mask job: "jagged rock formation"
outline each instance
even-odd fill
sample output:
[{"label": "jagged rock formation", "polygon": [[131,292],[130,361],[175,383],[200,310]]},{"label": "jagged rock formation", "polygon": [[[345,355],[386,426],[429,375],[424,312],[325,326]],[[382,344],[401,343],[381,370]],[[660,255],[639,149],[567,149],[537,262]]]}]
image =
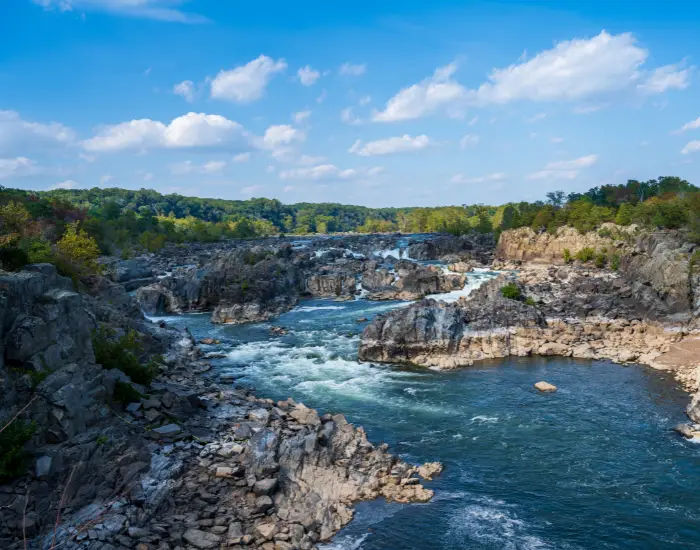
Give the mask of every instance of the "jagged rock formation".
[{"label": "jagged rock formation", "polygon": [[[0,548],[53,547],[69,548],[121,548],[172,547],[217,548],[222,544],[252,548],[312,548],[318,540],[326,540],[352,517],[352,504],[358,500],[381,496],[402,502],[425,501],[433,495],[414,477],[418,470],[368,442],[362,429],[349,425],[341,415],[319,417],[318,412],[290,401],[276,403],[230,388],[229,378],[222,387],[208,374],[210,368],[189,335],[148,322],[122,286],[100,278],[84,281],[84,291],[75,292],[69,279],[58,276],[53,265],[35,265],[17,273],[0,272],[0,380],[2,425],[18,412],[18,422],[33,419],[38,427],[27,447],[31,454],[27,474],[0,487]],[[95,365],[90,332],[102,323],[119,330],[136,329],[148,353],[163,353],[163,365],[149,388],[134,383],[122,372]],[[129,383],[137,392],[127,406],[114,400],[116,383]],[[428,477],[435,468],[427,465],[420,470]],[[41,370],[47,375],[43,381],[32,375]]]},{"label": "jagged rock formation", "polygon": [[642,231],[636,226],[623,227],[604,223],[601,230],[580,234],[576,229],[569,227],[558,228],[555,234],[537,233],[528,228],[505,231],[500,236],[495,253],[496,260],[563,265],[565,248],[573,256],[582,249],[587,247],[597,251],[617,254],[620,259],[618,271],[637,292],[645,285],[665,303],[668,314],[695,312],[696,318],[700,310],[700,289],[697,272],[693,275],[690,257],[694,247],[681,231]]},{"label": "jagged rock formation", "polygon": [[362,275],[362,287],[370,292],[368,299],[397,300],[412,300],[419,299],[427,295],[455,290],[463,288],[466,280],[465,276],[460,274],[445,273],[442,269],[434,266],[424,266],[404,259],[395,263],[392,270],[377,268],[370,263]]},{"label": "jagged rock formation", "polygon": [[473,260],[483,264],[490,263],[493,257],[495,242],[492,234],[476,234],[457,236],[438,236],[432,239],[410,245],[408,249],[410,258],[418,260],[430,260],[447,259],[451,262]]}]

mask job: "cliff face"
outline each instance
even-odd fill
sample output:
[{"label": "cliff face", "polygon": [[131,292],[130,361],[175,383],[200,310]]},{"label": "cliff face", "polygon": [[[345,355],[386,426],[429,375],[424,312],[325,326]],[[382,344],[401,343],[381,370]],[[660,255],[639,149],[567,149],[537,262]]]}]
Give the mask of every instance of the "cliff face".
[{"label": "cliff face", "polygon": [[642,286],[652,289],[665,304],[669,314],[689,313],[694,311],[699,314],[700,296],[699,278],[691,272],[690,258],[695,246],[687,241],[681,231],[640,231],[634,226],[622,227],[611,224],[604,224],[603,236],[598,232],[579,233],[576,229],[569,227],[559,228],[555,234],[536,233],[529,228],[522,228],[502,232],[495,252],[496,260],[559,265],[564,265],[564,250],[568,249],[572,256],[582,249],[587,247],[596,251],[607,250],[608,255],[617,254],[620,259],[618,272],[639,293],[644,292]]}]

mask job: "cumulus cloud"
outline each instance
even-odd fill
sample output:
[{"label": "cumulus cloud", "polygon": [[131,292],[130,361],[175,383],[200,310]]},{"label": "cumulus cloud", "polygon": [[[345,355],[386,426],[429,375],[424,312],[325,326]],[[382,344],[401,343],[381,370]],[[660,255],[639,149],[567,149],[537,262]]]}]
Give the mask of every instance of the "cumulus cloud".
[{"label": "cumulus cloud", "polygon": [[473,177],[469,177],[461,173],[455,174],[451,179],[451,183],[468,184],[476,184],[481,183],[496,182],[504,180],[506,178],[506,174],[501,172],[492,173],[482,176]]},{"label": "cumulus cloud", "polygon": [[461,149],[466,149],[473,146],[477,145],[480,141],[480,136],[473,134],[465,134],[460,140],[459,144]]},{"label": "cumulus cloud", "polygon": [[0,179],[3,179],[13,177],[20,177],[33,175],[39,173],[39,167],[34,161],[26,157],[20,157],[10,158],[0,158]]},{"label": "cumulus cloud", "polygon": [[293,120],[298,124],[300,124],[305,121],[308,120],[311,115],[311,111],[309,110],[303,110],[305,111],[301,111],[295,112],[292,116]]},{"label": "cumulus cloud", "polygon": [[421,150],[429,146],[431,142],[427,135],[420,135],[413,137],[405,133],[404,135],[385,139],[368,142],[363,144],[359,139],[350,147],[349,152],[362,156],[368,156],[383,155]]},{"label": "cumulus cloud", "polygon": [[638,44],[632,33],[611,34],[603,30],[594,37],[559,42],[552,48],[539,53],[529,60],[521,60],[504,68],[493,69],[485,82],[475,89],[468,89],[454,80],[455,64],[437,69],[431,77],[401,90],[387,102],[384,110],[375,114],[374,120],[383,122],[414,119],[443,109],[450,116],[462,115],[466,106],[481,106],[522,100],[535,101],[574,101],[623,90],[647,94],[659,94],[671,89],[687,88],[690,71],[677,65],[668,65],[652,69],[643,68],[650,52]]},{"label": "cumulus cloud", "polygon": [[362,119],[354,114],[352,107],[347,107],[342,110],[340,116],[342,122],[352,125],[357,125],[362,123]]},{"label": "cumulus cloud", "polygon": [[233,162],[236,163],[244,163],[249,161],[251,157],[251,153],[249,152],[244,152],[238,154],[233,157]]},{"label": "cumulus cloud", "polygon": [[459,115],[468,95],[466,88],[459,84],[452,78],[457,68],[457,64],[453,63],[437,69],[432,76],[418,83],[401,90],[387,102],[384,110],[374,114],[373,121],[392,122],[413,119],[432,113],[445,107],[452,115]]},{"label": "cumulus cloud", "polygon": [[340,66],[339,70],[339,74],[346,76],[360,76],[366,73],[366,64],[354,64],[346,62]]},{"label": "cumulus cloud", "polygon": [[671,89],[676,89],[681,90],[688,87],[689,69],[680,69],[679,65],[672,64],[657,68],[650,73],[637,87],[642,93],[649,94],[659,94]]},{"label": "cumulus cloud", "polygon": [[700,117],[696,118],[696,119],[686,123],[678,130],[674,133],[681,133],[686,131],[700,128]]},{"label": "cumulus cloud", "polygon": [[688,154],[698,152],[700,152],[700,140],[693,140],[686,144],[684,147],[681,151],[682,154]]},{"label": "cumulus cloud", "polygon": [[284,59],[275,60],[265,55],[260,56],[244,65],[228,70],[221,70],[211,82],[211,96],[214,98],[228,100],[240,103],[248,103],[261,98],[268,83],[275,74],[284,71],[287,65]]},{"label": "cumulus cloud", "polygon": [[481,85],[475,92],[475,100],[479,103],[503,103],[520,99],[526,99],[535,101],[577,99],[598,93],[622,89],[637,81],[640,76],[639,70],[649,53],[637,45],[636,40],[631,33],[613,35],[603,31],[595,37],[588,39],[577,39],[559,42],[554,48],[541,52],[528,61],[511,65],[503,69],[494,69],[489,77],[489,81]]},{"label": "cumulus cloud", "polygon": [[74,142],[75,134],[73,130],[57,122],[42,123],[24,120],[17,112],[9,110],[0,110],[0,153],[25,151],[31,148],[42,148],[68,145]]},{"label": "cumulus cloud", "polygon": [[182,96],[186,101],[191,102],[194,100],[195,90],[194,83],[190,80],[185,80],[173,86],[173,92],[174,94]]},{"label": "cumulus cloud", "polygon": [[171,165],[170,170],[173,175],[183,175],[195,173],[204,174],[219,173],[226,165],[226,161],[214,160],[200,164],[194,163],[188,160]]},{"label": "cumulus cloud", "polygon": [[138,119],[104,127],[93,137],[84,141],[83,146],[86,150],[96,152],[114,151],[126,149],[170,148],[228,146],[243,146],[248,144],[248,135],[240,124],[222,116],[191,112],[174,119],[168,124],[148,119]]},{"label": "cumulus cloud", "polygon": [[51,186],[50,189],[74,189],[79,187],[79,183],[71,179],[60,182],[59,182]]},{"label": "cumulus cloud", "polygon": [[268,148],[273,149],[296,142],[302,141],[306,138],[304,132],[289,125],[272,125],[267,128],[262,140],[264,145]]},{"label": "cumulus cloud", "polygon": [[312,181],[333,180],[338,180],[349,179],[357,176],[358,172],[353,169],[341,169],[333,164],[321,164],[312,167],[298,168],[280,171],[279,177],[284,180],[308,180]]},{"label": "cumulus cloud", "polygon": [[527,178],[533,180],[546,179],[575,179],[578,175],[581,169],[589,167],[593,165],[597,162],[598,156],[594,154],[589,155],[570,160],[556,161],[548,163],[542,170],[532,173]]},{"label": "cumulus cloud", "polygon": [[183,3],[187,0],[33,0],[33,2],[47,9],[56,9],[62,12],[75,10],[100,11],[120,15],[172,22],[189,23],[200,23],[208,21],[205,17],[197,14],[185,12],[176,7]]},{"label": "cumulus cloud", "polygon": [[321,75],[319,71],[313,69],[309,64],[297,70],[297,75],[302,85],[306,86],[310,86],[314,84],[318,79]]}]

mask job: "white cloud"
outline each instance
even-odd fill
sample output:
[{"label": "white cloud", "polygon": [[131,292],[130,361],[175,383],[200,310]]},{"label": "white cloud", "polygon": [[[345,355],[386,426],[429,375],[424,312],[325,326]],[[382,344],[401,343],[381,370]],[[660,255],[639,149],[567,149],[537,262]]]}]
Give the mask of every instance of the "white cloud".
[{"label": "white cloud", "polygon": [[472,177],[468,177],[461,173],[454,175],[451,179],[451,183],[468,184],[473,184],[493,182],[501,181],[506,178],[506,174],[501,172],[496,172],[498,173],[493,173],[482,176]]},{"label": "white cloud", "polygon": [[373,121],[391,122],[418,118],[444,108],[453,116],[459,116],[462,112],[463,105],[468,95],[466,88],[459,84],[452,78],[457,68],[456,64],[452,63],[444,67],[438,68],[432,76],[417,84],[404,88],[388,101],[383,111],[374,113]]},{"label": "white cloud", "polygon": [[354,64],[346,62],[340,66],[339,70],[339,74],[346,76],[359,76],[363,75],[366,71],[366,64]]},{"label": "white cloud", "polygon": [[100,177],[99,182],[100,185],[104,185],[108,183],[109,181],[113,180],[113,176],[109,174],[105,174]]},{"label": "white cloud", "polygon": [[304,141],[305,137],[304,132],[289,125],[272,125],[267,128],[262,140],[265,147],[273,149],[284,145],[288,145],[294,142]]},{"label": "white cloud", "polygon": [[599,110],[604,109],[608,105],[603,103],[604,104],[589,104],[579,105],[574,107],[573,112],[576,114],[588,114],[599,111]]},{"label": "white cloud", "polygon": [[354,114],[352,107],[347,107],[342,110],[340,115],[341,121],[347,124],[353,125],[357,125],[362,123],[362,119]]},{"label": "white cloud", "polygon": [[325,159],[325,157],[321,156],[301,155],[297,162],[301,165],[309,165],[318,164],[322,163]]},{"label": "white cloud", "polygon": [[332,164],[322,164],[306,168],[299,168],[280,171],[279,177],[284,180],[309,180],[313,181],[330,180],[347,179],[352,178],[358,175],[357,171],[353,169],[341,169]]},{"label": "white cloud", "polygon": [[550,138],[550,142],[555,144],[562,143],[564,140],[564,138],[557,136],[553,136],[555,137]]},{"label": "white cloud", "polygon": [[324,88],[316,99],[316,102],[319,104],[323,103],[327,97],[327,92]]},{"label": "white cloud", "polygon": [[473,134],[466,134],[460,139],[459,144],[461,149],[466,149],[473,146],[477,145],[480,141],[480,136]]},{"label": "white cloud", "polygon": [[249,161],[251,157],[251,153],[249,152],[244,152],[238,154],[233,157],[233,162],[236,163],[244,163]]},{"label": "white cloud", "polygon": [[700,117],[696,118],[696,119],[686,123],[678,130],[674,133],[681,133],[686,131],[700,128]]},{"label": "white cloud", "polygon": [[581,169],[589,167],[595,164],[598,158],[595,154],[589,155],[570,160],[558,161],[551,162],[546,165],[544,169],[533,173],[528,176],[528,179],[534,180],[543,179],[575,179],[578,175]]},{"label": "white cloud", "polygon": [[311,115],[311,111],[309,110],[305,110],[303,111],[299,111],[294,113],[292,117],[294,121],[298,124],[300,124],[308,119]]},{"label": "white cloud", "polygon": [[541,52],[528,61],[501,69],[494,69],[489,77],[489,82],[482,84],[476,91],[476,101],[480,103],[503,103],[520,99],[527,99],[535,101],[577,99],[603,92],[622,89],[637,81],[640,75],[639,70],[649,53],[637,45],[634,37],[629,33],[613,35],[603,31],[592,39],[577,39],[559,42],[554,48]]},{"label": "white cloud", "polygon": [[33,122],[22,119],[18,112],[7,110],[0,110],[0,152],[8,152],[13,151],[18,152],[25,151],[30,148],[64,146],[71,144],[75,139],[75,134],[73,130],[59,123],[54,122],[46,123]]},{"label": "white cloud", "polygon": [[73,180],[69,179],[61,182],[59,182],[51,186],[50,189],[74,189],[78,187],[79,187],[79,183]]},{"label": "white cloud", "polygon": [[541,112],[530,117],[526,118],[526,122],[531,123],[533,123],[542,120],[547,117],[547,113]]},{"label": "white cloud", "polygon": [[646,94],[658,94],[670,89],[687,88],[690,69],[680,69],[678,65],[668,65],[654,69],[642,68],[650,53],[638,45],[634,36],[628,32],[615,35],[603,31],[590,39],[576,39],[559,42],[552,48],[539,53],[529,60],[518,62],[504,68],[493,69],[487,80],[476,89],[468,89],[454,80],[455,63],[437,69],[431,77],[401,90],[388,101],[383,111],[375,113],[374,121],[393,121],[415,119],[444,109],[449,116],[461,116],[466,106],[482,106],[490,104],[502,104],[519,100],[542,101],[573,101],[621,90],[635,91]]},{"label": "white cloud", "polygon": [[26,157],[17,157],[13,158],[0,158],[0,179],[33,175],[39,172],[39,168],[34,161]]},{"label": "white cloud", "polygon": [[47,9],[57,9],[62,12],[74,10],[101,11],[119,15],[152,19],[171,22],[190,23],[198,23],[207,22],[206,18],[197,14],[184,12],[174,7],[182,4],[186,0],[31,0],[37,4]]},{"label": "white cloud", "polygon": [[195,91],[194,84],[191,80],[185,80],[173,86],[173,92],[174,94],[182,96],[186,101],[191,102],[194,100]]},{"label": "white cloud", "polygon": [[691,141],[685,145],[681,152],[683,154],[688,154],[700,151],[700,140],[695,140]]},{"label": "white cloud", "polygon": [[200,164],[196,164],[189,160],[176,163],[170,166],[170,170],[173,175],[184,175],[193,173],[206,174],[210,174],[220,172],[226,165],[226,161],[210,161]]},{"label": "white cloud", "polygon": [[350,147],[349,152],[362,156],[367,156],[382,155],[420,150],[429,146],[431,142],[429,138],[424,134],[413,137],[405,133],[404,135],[385,139],[368,142],[363,144],[359,139]]},{"label": "white cloud", "polygon": [[297,70],[297,74],[299,79],[302,85],[306,86],[310,86],[314,84],[318,79],[321,76],[319,71],[314,70],[311,66],[307,65]]},{"label": "white cloud", "polygon": [[365,95],[358,100],[358,104],[361,106],[364,106],[370,103],[371,101],[371,96],[367,95]]},{"label": "white cloud", "polygon": [[259,57],[242,66],[229,70],[221,70],[211,82],[211,97],[228,100],[240,103],[247,103],[257,100],[262,96],[267,85],[273,76],[277,73],[285,70],[287,65],[284,59],[274,60],[264,55],[260,55]]},{"label": "white cloud", "polygon": [[84,148],[89,151],[99,152],[138,148],[143,149],[160,147],[167,148],[227,146],[243,146],[248,144],[248,135],[240,124],[222,116],[191,112],[172,120],[167,126],[162,122],[149,119],[139,119],[104,127],[93,137],[83,142]]},{"label": "white cloud", "polygon": [[688,80],[689,74],[689,69],[680,69],[678,65],[672,64],[657,68],[651,72],[643,82],[636,87],[643,93],[648,94],[658,94],[670,89],[676,89],[681,90],[687,88],[689,84]]}]

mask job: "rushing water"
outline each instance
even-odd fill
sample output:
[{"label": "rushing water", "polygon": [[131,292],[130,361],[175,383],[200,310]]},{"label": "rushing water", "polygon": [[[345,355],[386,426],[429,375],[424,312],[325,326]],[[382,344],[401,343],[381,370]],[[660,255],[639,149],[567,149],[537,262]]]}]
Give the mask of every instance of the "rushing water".
[{"label": "rushing water", "polygon": [[[291,331],[283,337],[270,337],[270,322],[237,327],[211,325],[206,314],[166,318],[170,323],[188,326],[196,338],[211,336],[221,340],[221,346],[202,346],[209,351],[224,351],[227,357],[213,361],[217,368],[238,376],[238,382],[256,388],[259,394],[277,399],[290,396],[324,412],[344,412],[351,422],[364,426],[372,442],[387,441],[392,451],[411,462],[439,460],[446,466],[443,475],[426,484],[437,491],[431,503],[402,505],[377,501],[358,504],[355,520],[328,545],[327,549],[515,549],[700,549],[700,446],[677,437],[670,428],[682,420],[688,397],[666,374],[642,367],[623,367],[607,362],[555,358],[513,358],[448,372],[356,362],[359,336],[368,318],[403,304],[360,300],[345,302],[319,299],[307,301],[274,322]],[[542,378],[560,387],[554,394],[539,394],[531,385]]]}]

